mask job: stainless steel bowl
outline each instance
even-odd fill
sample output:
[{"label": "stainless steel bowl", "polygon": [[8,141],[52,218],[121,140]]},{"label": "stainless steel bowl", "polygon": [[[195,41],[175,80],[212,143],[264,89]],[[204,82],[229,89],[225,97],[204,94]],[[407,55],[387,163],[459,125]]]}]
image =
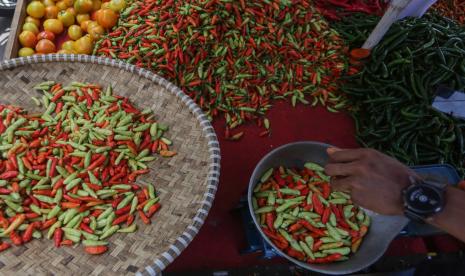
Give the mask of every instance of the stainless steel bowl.
[{"label": "stainless steel bowl", "polygon": [[307,142],[296,142],[279,147],[268,154],[259,162],[254,171],[249,182],[248,197],[249,210],[254,221],[255,225],[262,236],[279,254],[292,262],[306,269],[323,273],[334,275],[354,273],[369,266],[382,256],[390,243],[394,238],[404,227],[409,222],[406,218],[399,216],[388,216],[380,215],[370,211],[365,210],[371,218],[371,225],[367,234],[362,242],[359,251],[350,256],[349,260],[345,261],[328,264],[310,264],[299,261],[287,255],[273,244],[263,232],[260,227],[258,222],[255,217],[252,205],[252,196],[255,185],[257,185],[262,174],[270,168],[279,166],[303,168],[305,162],[313,162],[324,166],[327,162],[328,157],[326,151],[330,145],[311,141]]}]

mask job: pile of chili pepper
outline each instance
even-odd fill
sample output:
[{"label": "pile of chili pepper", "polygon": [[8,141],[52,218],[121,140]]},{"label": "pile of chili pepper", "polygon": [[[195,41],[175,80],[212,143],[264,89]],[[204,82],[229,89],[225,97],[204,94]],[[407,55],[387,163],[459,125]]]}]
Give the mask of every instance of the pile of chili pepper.
[{"label": "pile of chili pepper", "polygon": [[443,1],[438,1],[433,5],[433,9],[437,12],[442,15],[450,18],[456,20],[462,24],[465,24],[465,1],[461,0],[441,0]]},{"label": "pile of chili pepper", "polygon": [[324,174],[324,169],[316,163],[305,163],[304,169],[272,168],[265,172],[254,189],[252,200],[254,212],[263,232],[276,246],[288,255],[298,260],[310,263],[326,263],[347,260],[349,254],[356,252],[368,230],[371,218],[359,208],[353,205],[349,195],[343,192],[335,192],[330,190],[329,177]]},{"label": "pile of chili pepper", "polygon": [[[67,87],[51,81],[40,84],[35,88],[43,92],[42,100],[32,99],[46,110],[41,114],[28,114],[21,108],[9,105],[0,105],[0,150],[2,158],[0,162],[0,238],[8,237],[15,246],[43,236],[41,231],[46,230],[46,238],[53,239],[56,247],[82,243],[89,254],[100,254],[108,250],[106,240],[116,232],[129,233],[136,231],[137,226],[134,221],[137,213],[144,223],[149,224],[150,218],[161,206],[154,188],[151,184],[144,187],[135,183],[137,177],[149,171],[147,163],[155,159],[151,152],[166,156],[172,156],[176,153],[169,150],[170,140],[163,136],[167,127],[157,122],[150,110],[139,111],[126,98],[112,94],[111,86],[104,90],[97,85],[74,82]],[[11,244],[3,240],[0,245],[0,251],[10,248]]]},{"label": "pile of chili pepper", "polygon": [[319,12],[323,15],[330,20],[338,20],[353,13],[361,13],[378,15],[382,15],[387,7],[387,1],[379,0],[315,0],[315,4]]},{"label": "pile of chili pepper", "polygon": [[345,67],[344,45],[338,35],[315,9],[311,1],[274,0],[270,1],[228,1],[210,0],[172,1],[146,0],[136,1],[123,12],[117,26],[100,40],[94,50],[94,54],[115,58],[149,69],[178,85],[192,98],[197,102],[210,118],[223,115],[227,123],[225,137],[235,140],[242,136],[242,132],[231,133],[234,128],[247,121],[256,120],[258,125],[266,127],[261,136],[269,135],[269,122],[263,117],[272,104],[273,100],[290,98],[294,106],[298,102],[307,104],[310,95],[314,105],[320,103],[327,106],[331,112],[344,106],[344,100],[338,95],[336,81]]},{"label": "pile of chili pepper", "polygon": [[[465,34],[461,25],[454,21],[441,16],[428,14],[421,18],[411,18],[395,23],[377,47],[372,50],[371,55],[364,63],[359,73],[346,77],[345,82],[341,89],[346,93],[352,106],[352,114],[355,122],[358,141],[364,146],[378,149],[410,165],[417,164],[449,163],[456,167],[462,176],[465,174],[464,164],[465,152],[464,141],[465,121],[433,109],[432,105],[436,89],[440,84],[462,92],[465,87]],[[337,27],[338,31],[347,38],[353,48],[360,47],[366,37],[362,37],[366,29],[372,30],[376,23],[373,18],[347,17]]]}]

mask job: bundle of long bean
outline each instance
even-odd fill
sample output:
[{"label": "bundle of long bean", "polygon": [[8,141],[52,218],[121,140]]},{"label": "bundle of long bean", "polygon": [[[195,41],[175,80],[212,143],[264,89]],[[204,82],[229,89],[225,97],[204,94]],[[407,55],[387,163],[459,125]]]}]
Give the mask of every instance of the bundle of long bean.
[{"label": "bundle of long bean", "polygon": [[[55,246],[70,245],[82,241],[86,251],[91,254],[101,254],[107,250],[107,238],[117,232],[136,232],[135,216],[137,212],[144,223],[150,223],[150,217],[161,207],[153,186],[141,187],[135,183],[137,176],[149,172],[146,163],[155,159],[150,153],[158,153],[164,156],[171,156],[175,153],[168,150],[168,145],[172,142],[163,136],[166,127],[156,123],[150,110],[139,111],[125,98],[113,95],[110,87],[103,91],[98,85],[75,83],[65,87],[51,82],[46,82],[35,87],[43,92],[43,102],[33,98],[38,105],[43,105],[46,109],[43,114],[27,114],[20,107],[0,105],[0,193],[0,237],[9,237],[13,244],[20,245],[42,236],[41,230],[48,230],[47,237],[54,239]],[[10,247],[9,242],[1,241],[0,252]]]},{"label": "bundle of long bean", "polygon": [[[178,85],[201,106],[211,118],[223,113],[227,123],[226,137],[236,139],[240,137],[241,133],[232,134],[230,130],[247,121],[258,119],[258,125],[264,124],[262,118],[275,99],[291,98],[293,105],[297,102],[308,103],[305,96],[312,95],[313,104],[321,103],[328,106],[333,111],[332,107],[341,108],[344,104],[337,95],[336,81],[345,67],[345,62],[343,44],[338,35],[315,9],[310,1],[202,1],[198,0],[184,1],[168,1],[151,0],[147,1],[136,1],[122,13],[117,27],[99,42],[94,53],[123,60],[141,67],[150,69]],[[269,122],[265,119],[265,129],[269,128]],[[269,131],[265,130],[262,134],[266,135]]]},{"label": "bundle of long bean", "polygon": [[[357,137],[362,145],[379,149],[409,164],[452,163],[464,176],[464,144],[465,122],[435,110],[431,106],[436,87],[441,84],[457,90],[465,89],[465,33],[460,25],[453,21],[443,17],[432,15],[427,15],[422,18],[410,18],[394,24],[379,45],[373,49],[371,56],[359,73],[348,77],[342,88],[353,106],[351,110],[356,123]],[[377,22],[372,18],[355,17],[346,17],[336,28],[346,35],[352,47],[360,47],[367,29],[371,30]]]}]

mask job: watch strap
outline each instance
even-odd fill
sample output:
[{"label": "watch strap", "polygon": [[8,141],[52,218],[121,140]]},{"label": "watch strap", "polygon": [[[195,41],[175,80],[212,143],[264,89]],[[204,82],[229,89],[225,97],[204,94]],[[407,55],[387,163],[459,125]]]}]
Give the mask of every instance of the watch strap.
[{"label": "watch strap", "polygon": [[406,217],[418,223],[425,223],[425,220],[428,218],[425,218],[412,211],[407,207],[406,209],[405,207],[404,213]]}]

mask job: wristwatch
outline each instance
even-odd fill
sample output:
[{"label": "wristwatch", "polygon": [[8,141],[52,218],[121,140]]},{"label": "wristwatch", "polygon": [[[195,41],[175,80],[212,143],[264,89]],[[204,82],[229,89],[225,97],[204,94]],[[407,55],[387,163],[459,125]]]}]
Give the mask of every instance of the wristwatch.
[{"label": "wristwatch", "polygon": [[411,179],[412,184],[403,191],[404,211],[405,216],[412,220],[423,223],[430,217],[442,211],[445,204],[445,196],[444,196],[447,185],[447,183],[443,183],[433,180],[415,179]]}]

